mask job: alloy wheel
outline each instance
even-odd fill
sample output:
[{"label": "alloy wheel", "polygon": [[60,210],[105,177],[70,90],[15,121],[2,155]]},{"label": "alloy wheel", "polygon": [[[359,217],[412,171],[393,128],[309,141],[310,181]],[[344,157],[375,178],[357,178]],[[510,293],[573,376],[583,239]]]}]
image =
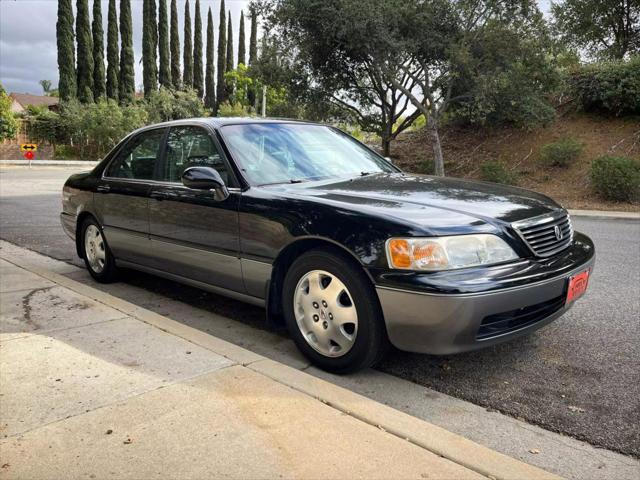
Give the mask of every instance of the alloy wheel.
[{"label": "alloy wheel", "polygon": [[322,270],[313,270],[302,276],[297,285],[294,297],[294,311],[298,327],[304,338],[311,347],[319,353],[328,357],[340,357],[346,354],[353,346],[356,338],[358,327],[358,317],[356,308],[351,295],[345,284],[335,275]]},{"label": "alloy wheel", "polygon": [[96,273],[100,273],[104,270],[106,258],[105,242],[101,232],[97,226],[93,225],[89,225],[85,231],[84,245],[85,249],[85,255],[91,269]]}]

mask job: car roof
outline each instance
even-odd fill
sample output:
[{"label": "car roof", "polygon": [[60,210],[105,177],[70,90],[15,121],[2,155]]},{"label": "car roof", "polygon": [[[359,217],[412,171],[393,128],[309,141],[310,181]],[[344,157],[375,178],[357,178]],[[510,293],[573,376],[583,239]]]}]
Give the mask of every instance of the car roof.
[{"label": "car roof", "polygon": [[218,128],[229,125],[268,123],[283,123],[306,124],[313,124],[318,125],[318,123],[300,120],[277,118],[247,117],[197,117],[159,123],[146,126],[138,130],[143,130],[160,127],[164,127],[181,125],[198,123],[201,124],[208,124],[216,128]]}]

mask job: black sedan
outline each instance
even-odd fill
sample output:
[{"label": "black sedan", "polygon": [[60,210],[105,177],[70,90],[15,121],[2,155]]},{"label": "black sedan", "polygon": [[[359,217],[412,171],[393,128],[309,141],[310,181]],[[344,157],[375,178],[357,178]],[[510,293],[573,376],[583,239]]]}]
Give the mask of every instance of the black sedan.
[{"label": "black sedan", "polygon": [[403,350],[443,355],[480,348],[530,333],[561,316],[585,290],[596,258],[591,239],[573,230],[568,213],[551,199],[527,190],[481,182],[403,173],[388,161],[344,133],[330,126],[293,121],[203,118],[164,123],[137,130],[120,142],[93,171],[70,176],[64,187],[61,221],[92,276],[101,283],[115,280],[120,267],[138,269],[266,307],[268,322],[287,326],[298,347],[312,362],[327,370],[345,372],[373,365],[391,344]]}]

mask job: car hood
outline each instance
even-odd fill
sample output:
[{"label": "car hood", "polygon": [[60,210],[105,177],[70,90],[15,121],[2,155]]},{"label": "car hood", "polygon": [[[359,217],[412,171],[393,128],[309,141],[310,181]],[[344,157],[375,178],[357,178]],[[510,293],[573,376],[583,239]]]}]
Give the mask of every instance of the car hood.
[{"label": "car hood", "polygon": [[485,182],[454,178],[398,173],[382,173],[362,176],[348,180],[300,183],[281,187],[289,192],[327,202],[337,202],[345,206],[351,205],[360,209],[382,211],[387,215],[406,219],[415,224],[438,226],[473,224],[478,225],[482,223],[501,224],[510,223],[544,214],[562,208],[558,204],[546,196],[520,188]]}]

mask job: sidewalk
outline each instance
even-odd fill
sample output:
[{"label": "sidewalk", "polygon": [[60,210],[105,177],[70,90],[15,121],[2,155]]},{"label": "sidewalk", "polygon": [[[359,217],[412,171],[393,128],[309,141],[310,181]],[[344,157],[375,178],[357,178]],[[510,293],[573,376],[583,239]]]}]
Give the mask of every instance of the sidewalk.
[{"label": "sidewalk", "polygon": [[27,263],[12,250],[0,249],[0,475],[4,478],[291,478],[472,478],[519,479],[558,478],[541,470],[481,446],[452,433],[351,392],[70,279],[48,269],[46,263]]}]

